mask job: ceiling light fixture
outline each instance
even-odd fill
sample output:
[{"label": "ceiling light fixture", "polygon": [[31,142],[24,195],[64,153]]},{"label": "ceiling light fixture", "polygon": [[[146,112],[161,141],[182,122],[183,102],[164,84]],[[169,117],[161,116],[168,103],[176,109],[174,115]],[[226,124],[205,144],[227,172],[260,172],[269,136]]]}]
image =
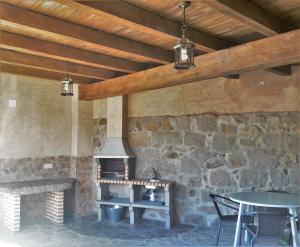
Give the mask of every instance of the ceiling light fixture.
[{"label": "ceiling light fixture", "polygon": [[189,1],[183,1],[185,2],[181,2],[178,6],[182,9],[183,9],[183,22],[181,28],[182,34],[181,39],[178,44],[174,46],[175,54],[175,63],[174,68],[177,70],[187,69],[195,67],[194,60],[194,45],[190,40],[186,38],[186,34],[187,28],[185,17],[185,9],[192,3]]},{"label": "ceiling light fixture", "polygon": [[61,82],[61,95],[64,96],[71,96],[75,95],[73,93],[73,80],[70,78],[68,68],[68,64],[67,66],[67,74],[66,78],[64,78]]}]

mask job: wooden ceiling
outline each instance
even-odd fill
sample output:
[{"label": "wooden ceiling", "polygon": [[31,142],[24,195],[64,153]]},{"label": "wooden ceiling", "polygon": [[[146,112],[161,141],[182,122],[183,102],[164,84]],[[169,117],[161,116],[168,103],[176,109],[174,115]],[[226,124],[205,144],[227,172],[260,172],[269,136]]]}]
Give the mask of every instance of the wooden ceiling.
[{"label": "wooden ceiling", "polygon": [[[92,83],[119,77],[156,67],[169,64],[174,61],[173,46],[179,41],[182,12],[178,7],[179,0],[114,0],[86,1],[64,0],[0,0],[1,16],[0,28],[1,32],[1,70],[6,71],[48,78],[52,72],[54,79],[64,76],[67,63],[70,71],[77,83]],[[300,0],[199,0],[192,2],[191,8],[187,9],[188,37],[196,44],[196,54],[200,56],[246,43],[274,36],[300,28]],[[283,75],[289,74],[290,66],[276,68],[266,68]],[[284,65],[291,64],[286,61]]]}]

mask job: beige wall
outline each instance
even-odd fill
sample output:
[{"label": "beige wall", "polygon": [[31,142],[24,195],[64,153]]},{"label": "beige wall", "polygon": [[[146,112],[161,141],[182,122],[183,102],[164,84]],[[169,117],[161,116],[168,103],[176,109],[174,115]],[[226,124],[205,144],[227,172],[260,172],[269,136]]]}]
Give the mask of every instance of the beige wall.
[{"label": "beige wall", "polygon": [[[256,112],[272,112],[295,111],[300,111],[300,66],[294,66],[292,76],[279,76],[266,71],[257,71],[246,73],[241,75],[239,80],[231,80],[223,78],[219,78],[187,84],[182,86],[178,86],[162,89],[133,94],[129,96],[129,117],[160,116],[168,115],[177,116],[191,114],[211,113],[222,114]],[[106,100],[94,100],[94,118],[106,118]]]},{"label": "beige wall", "polygon": [[[0,90],[0,158],[19,158],[26,157],[47,156],[70,155],[70,143],[72,123],[71,118],[72,114],[71,107],[71,98],[60,96],[60,84],[54,81],[24,76],[1,73]],[[15,99],[17,102],[17,108],[12,108],[8,107],[8,103],[9,99]]]}]

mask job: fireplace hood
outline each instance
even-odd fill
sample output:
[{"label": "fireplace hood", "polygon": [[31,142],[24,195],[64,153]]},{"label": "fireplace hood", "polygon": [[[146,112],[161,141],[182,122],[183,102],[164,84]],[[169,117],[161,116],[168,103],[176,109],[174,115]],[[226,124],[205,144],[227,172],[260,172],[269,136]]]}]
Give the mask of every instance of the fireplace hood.
[{"label": "fireplace hood", "polygon": [[105,143],[103,147],[100,152],[94,155],[94,158],[130,158],[135,156],[130,147],[127,136],[128,136],[128,124],[127,126],[128,118],[127,114],[128,110],[128,100],[127,96],[118,96],[116,97],[112,97],[107,99],[107,138]]}]

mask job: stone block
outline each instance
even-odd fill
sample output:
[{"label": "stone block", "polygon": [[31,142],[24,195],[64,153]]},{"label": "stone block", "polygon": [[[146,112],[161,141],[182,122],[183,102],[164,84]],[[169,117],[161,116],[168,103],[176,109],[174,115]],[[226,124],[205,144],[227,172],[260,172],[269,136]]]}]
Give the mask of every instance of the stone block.
[{"label": "stone block", "polygon": [[206,203],[211,202],[211,199],[209,195],[210,192],[209,191],[201,190],[200,195],[200,196],[202,203]]},{"label": "stone block", "polygon": [[262,135],[258,140],[257,145],[260,149],[275,153],[276,152],[280,151],[285,150],[285,144],[284,146],[285,136],[282,134],[277,134],[275,135]]},{"label": "stone block", "polygon": [[170,144],[177,145],[182,144],[183,140],[182,135],[179,134],[181,133],[175,132],[164,132],[160,133],[158,132],[154,132],[152,136],[152,144],[155,145],[160,146],[166,144]]},{"label": "stone block", "polygon": [[99,138],[95,137],[93,139],[93,146],[97,148],[99,148],[102,144]]},{"label": "stone block", "polygon": [[237,115],[233,115],[232,117],[235,122],[239,124],[243,124],[245,125],[249,124],[250,118],[251,117],[247,114],[248,115],[244,114],[235,114]]},{"label": "stone block", "polygon": [[215,207],[214,206],[210,206],[204,205],[206,206],[202,206],[198,209],[205,212],[203,213],[210,214],[216,214],[217,213]]},{"label": "stone block", "polygon": [[286,150],[292,153],[296,154],[300,154],[300,134],[298,135],[299,134],[295,134],[291,135],[287,135],[285,136],[286,138],[286,145],[284,146],[285,150]]},{"label": "stone block", "polygon": [[202,177],[200,176],[194,176],[196,177],[192,177],[188,179],[187,184],[190,188],[191,187],[200,188],[202,185]]},{"label": "stone block", "polygon": [[225,164],[225,154],[216,154],[210,158],[205,162],[201,165],[207,169],[211,169],[216,168],[222,166],[226,165]]},{"label": "stone block", "polygon": [[254,167],[260,169],[274,168],[278,167],[279,162],[278,161],[275,156],[272,155],[268,153],[266,153],[260,150],[254,149],[248,149],[247,152],[248,159],[251,167]]},{"label": "stone block", "polygon": [[236,185],[236,184],[230,173],[223,169],[219,169],[215,171],[213,171],[211,172],[210,177],[210,185],[220,187],[235,187]]},{"label": "stone block", "polygon": [[137,134],[132,134],[128,136],[128,140],[130,145],[132,146],[139,147],[147,147],[151,145],[151,137],[145,134],[139,133]]},{"label": "stone block", "polygon": [[178,131],[189,131],[190,129],[191,117],[189,116],[181,116],[179,117],[168,117],[168,120],[173,130]]},{"label": "stone block", "polygon": [[213,132],[218,130],[217,124],[217,120],[216,116],[212,115],[199,115],[201,116],[196,116],[194,117],[196,120],[198,128],[200,132]]},{"label": "stone block", "polygon": [[237,126],[232,124],[227,124],[221,123],[220,128],[223,134],[224,133],[226,135],[230,135],[237,134]]},{"label": "stone block", "polygon": [[271,169],[270,172],[270,176],[273,187],[277,189],[282,189],[286,187],[288,183],[288,171],[285,169]]},{"label": "stone block", "polygon": [[203,216],[196,213],[192,214],[189,214],[184,217],[184,222],[186,222],[186,224],[201,226],[206,226],[206,221],[204,217]]},{"label": "stone block", "polygon": [[170,117],[162,117],[161,122],[161,129],[166,131],[170,131],[174,130],[174,128],[171,124],[170,121]]},{"label": "stone block", "polygon": [[268,179],[268,174],[267,170],[257,169],[245,169],[243,170],[242,170],[240,175],[240,179],[239,183],[241,188],[245,188],[245,187],[249,188],[262,187],[266,186]]},{"label": "stone block", "polygon": [[103,118],[99,119],[99,123],[98,121],[99,125],[100,126],[107,125],[107,119],[106,118]]},{"label": "stone block", "polygon": [[228,158],[227,166],[230,168],[235,169],[245,166],[247,163],[247,161],[243,153],[244,152],[239,151],[235,151],[237,152],[229,153]]},{"label": "stone block", "polygon": [[194,189],[190,189],[188,193],[189,197],[195,197],[196,195],[196,190]]},{"label": "stone block", "polygon": [[205,135],[195,133],[191,132],[185,132],[184,137],[184,144],[187,145],[194,146],[202,148],[205,146],[205,142],[206,138]]},{"label": "stone block", "polygon": [[179,146],[167,145],[162,148],[163,158],[166,159],[179,159],[185,154],[187,149],[183,146]]},{"label": "stone block", "polygon": [[252,125],[253,126],[248,126],[242,127],[238,129],[238,137],[243,140],[247,140],[250,143],[255,143],[258,138],[262,135],[263,135],[263,129],[262,131],[261,127]]},{"label": "stone block", "polygon": [[298,186],[299,188],[300,184],[300,168],[295,168],[297,169],[290,169],[289,172],[289,184],[293,184]]},{"label": "stone block", "polygon": [[187,198],[187,188],[186,186],[182,184],[176,183],[175,188],[175,196],[176,194],[175,198],[181,200],[179,199],[184,200]]},{"label": "stone block", "polygon": [[232,136],[216,135],[215,135],[213,139],[213,148],[216,152],[225,153],[231,152],[236,149],[236,137]]},{"label": "stone block", "polygon": [[196,161],[189,158],[185,156],[182,160],[181,162],[180,169],[180,173],[187,174],[192,174],[197,176],[201,176],[201,168],[200,164]]},{"label": "stone block", "polygon": [[[144,149],[139,152],[136,152],[138,157],[138,159],[146,160],[147,162],[147,160],[156,159],[160,159],[160,150],[155,148],[146,148],[148,149]],[[137,150],[139,149],[134,149]]]}]

